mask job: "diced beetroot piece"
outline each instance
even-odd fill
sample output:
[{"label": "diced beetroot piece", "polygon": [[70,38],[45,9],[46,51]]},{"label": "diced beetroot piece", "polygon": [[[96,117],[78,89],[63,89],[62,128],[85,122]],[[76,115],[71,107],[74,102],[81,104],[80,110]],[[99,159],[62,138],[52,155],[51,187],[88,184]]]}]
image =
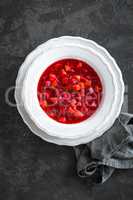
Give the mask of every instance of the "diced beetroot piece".
[{"label": "diced beetroot piece", "polygon": [[62,81],[63,84],[67,84],[69,80],[68,79],[67,77],[63,77],[62,80]]},{"label": "diced beetroot piece", "polygon": [[95,90],[98,94],[101,90],[101,89],[97,84],[95,87]]},{"label": "diced beetroot piece", "polygon": [[58,100],[58,98],[56,97],[53,97],[49,98],[49,101],[54,104],[57,104]]},{"label": "diced beetroot piece", "polygon": [[51,84],[51,86],[56,87],[57,85],[57,80],[54,80]]},{"label": "diced beetroot piece", "polygon": [[49,74],[49,77],[50,81],[55,81],[57,78],[55,74]]},{"label": "diced beetroot piece", "polygon": [[96,108],[97,106],[96,102],[94,100],[91,105],[91,108]]},{"label": "diced beetroot piece", "polygon": [[71,84],[77,84],[78,82],[78,80],[73,77],[70,79]]},{"label": "diced beetroot piece", "polygon": [[70,104],[73,109],[76,109],[77,105],[76,106],[77,102],[76,99],[72,99]]},{"label": "diced beetroot piece", "polygon": [[90,87],[92,85],[92,81],[82,76],[81,77],[81,81],[83,81],[84,82],[86,87]]},{"label": "diced beetroot piece", "polygon": [[68,93],[64,92],[63,95],[64,100],[65,99],[69,98],[69,97]]},{"label": "diced beetroot piece", "polygon": [[72,99],[71,101],[71,105],[75,105],[77,103],[76,99]]},{"label": "diced beetroot piece", "polygon": [[83,117],[84,115],[81,111],[77,110],[75,110],[74,116],[77,117]]},{"label": "diced beetroot piece", "polygon": [[80,75],[74,75],[73,78],[74,78],[79,81],[80,81]]},{"label": "diced beetroot piece", "polygon": [[75,72],[75,68],[74,70],[72,67],[70,72],[74,73]]},{"label": "diced beetroot piece", "polygon": [[48,92],[44,92],[44,97],[47,99],[49,99],[50,95],[51,94],[47,91]]},{"label": "diced beetroot piece", "polygon": [[92,81],[90,80],[86,80],[85,85],[87,87],[91,87],[92,83]]},{"label": "diced beetroot piece", "polygon": [[56,114],[53,112],[49,112],[48,115],[52,118],[56,117]]},{"label": "diced beetroot piece", "polygon": [[71,68],[69,64],[66,64],[65,67],[66,72],[70,72],[71,70]]},{"label": "diced beetroot piece", "polygon": [[67,111],[69,111],[67,112],[73,115],[74,113],[74,111],[72,107],[70,106]]},{"label": "diced beetroot piece", "polygon": [[48,106],[48,104],[46,100],[41,100],[40,103],[41,107],[43,107],[44,108]]},{"label": "diced beetroot piece", "polygon": [[48,87],[51,85],[51,82],[47,80],[45,83],[45,86]]},{"label": "diced beetroot piece", "polygon": [[59,120],[59,122],[65,123],[66,122],[66,118],[64,117],[60,117]]},{"label": "diced beetroot piece", "polygon": [[84,90],[85,86],[84,82],[80,82],[81,83],[79,83],[82,90],[83,88]]},{"label": "diced beetroot piece", "polygon": [[88,108],[84,106],[81,108],[82,114],[83,112],[85,116],[88,112]]},{"label": "diced beetroot piece", "polygon": [[60,74],[62,78],[63,77],[67,75],[67,74],[65,70],[63,69],[62,69]]},{"label": "diced beetroot piece", "polygon": [[92,94],[94,93],[94,90],[91,86],[89,89],[89,93]]},{"label": "diced beetroot piece", "polygon": [[70,100],[71,98],[71,97],[70,93],[67,92],[63,92],[62,95],[63,99],[66,100]]},{"label": "diced beetroot piece", "polygon": [[78,84],[74,85],[73,86],[73,90],[78,91],[81,89],[80,85]]},{"label": "diced beetroot piece", "polygon": [[83,113],[78,110],[74,109],[71,107],[69,107],[68,112],[69,113],[75,117],[83,117],[85,115]]},{"label": "diced beetroot piece", "polygon": [[83,66],[82,62],[78,62],[77,67],[78,68],[84,67]]}]

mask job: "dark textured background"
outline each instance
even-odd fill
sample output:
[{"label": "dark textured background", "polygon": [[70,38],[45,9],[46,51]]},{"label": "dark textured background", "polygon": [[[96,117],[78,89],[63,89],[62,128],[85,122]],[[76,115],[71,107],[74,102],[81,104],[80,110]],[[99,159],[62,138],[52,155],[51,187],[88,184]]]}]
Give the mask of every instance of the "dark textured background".
[{"label": "dark textured background", "polygon": [[133,0],[0,0],[0,97],[1,101],[0,106],[0,200],[91,200],[133,200],[133,170],[117,171],[114,174],[104,185],[91,187],[86,179],[81,179],[77,177],[75,169],[75,158],[72,148],[63,147],[47,143],[31,133],[23,122],[16,109],[6,105],[4,99],[4,92],[9,86],[14,85],[18,70],[26,55],[38,45],[53,37],[64,35],[76,35],[92,39],[107,48],[117,61],[124,75],[124,79],[129,87],[129,111],[133,112],[133,46]]}]

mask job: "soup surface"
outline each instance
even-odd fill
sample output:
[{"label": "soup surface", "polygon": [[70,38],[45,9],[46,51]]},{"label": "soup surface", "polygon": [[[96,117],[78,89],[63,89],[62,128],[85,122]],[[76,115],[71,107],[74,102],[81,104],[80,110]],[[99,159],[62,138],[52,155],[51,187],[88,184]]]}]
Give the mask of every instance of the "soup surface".
[{"label": "soup surface", "polygon": [[85,62],[81,60],[75,59],[63,59],[51,64],[43,73],[40,78],[38,85],[37,92],[39,103],[44,112],[50,117],[58,122],[68,124],[72,124],[81,122],[89,118],[93,114],[94,114],[99,106],[100,102],[101,102],[103,89],[101,81],[98,75],[94,69],[90,65]]}]

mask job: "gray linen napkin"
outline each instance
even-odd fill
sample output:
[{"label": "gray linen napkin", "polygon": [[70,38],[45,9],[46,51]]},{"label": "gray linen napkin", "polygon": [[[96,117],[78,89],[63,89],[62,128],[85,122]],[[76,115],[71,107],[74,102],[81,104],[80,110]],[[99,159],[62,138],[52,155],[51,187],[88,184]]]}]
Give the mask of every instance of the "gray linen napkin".
[{"label": "gray linen napkin", "polygon": [[127,85],[126,88],[124,98],[124,103],[122,108],[121,113],[118,118],[115,122],[113,126],[100,137],[87,144],[74,147],[75,154],[77,159],[77,172],[80,177],[90,177],[90,179],[94,183],[102,183],[106,181],[112,174],[113,173],[115,168],[122,169],[124,169],[133,168],[133,114],[126,113],[128,112],[128,106]]}]

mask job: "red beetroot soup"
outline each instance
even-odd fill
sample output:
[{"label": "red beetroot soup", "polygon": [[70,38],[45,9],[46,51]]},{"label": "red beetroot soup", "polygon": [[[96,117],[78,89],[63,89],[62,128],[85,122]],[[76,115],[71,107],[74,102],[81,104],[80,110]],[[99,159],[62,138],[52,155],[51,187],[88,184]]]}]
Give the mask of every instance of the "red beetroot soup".
[{"label": "red beetroot soup", "polygon": [[94,113],[95,113],[101,101],[103,88],[99,77],[95,70],[89,65],[85,62],[77,59],[64,59],[56,62],[52,64],[45,70],[41,76],[39,81],[37,90],[39,103],[44,112],[50,117],[55,120],[62,123],[69,124],[78,123],[83,121],[87,119]]}]

